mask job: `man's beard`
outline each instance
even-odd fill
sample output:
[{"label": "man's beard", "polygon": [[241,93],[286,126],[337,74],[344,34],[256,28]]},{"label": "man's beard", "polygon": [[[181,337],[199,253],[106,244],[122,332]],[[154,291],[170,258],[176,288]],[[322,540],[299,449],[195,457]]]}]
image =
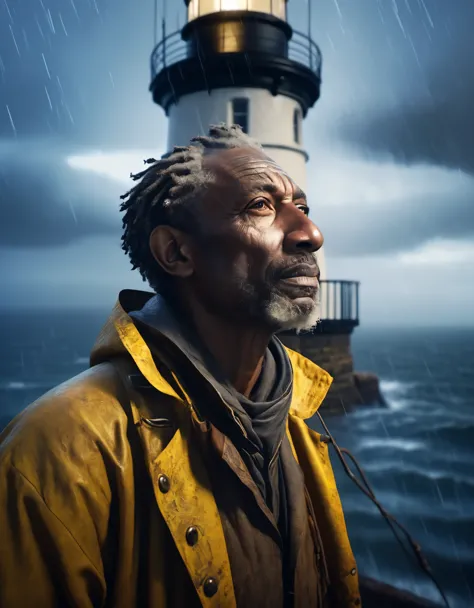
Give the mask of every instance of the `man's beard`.
[{"label": "man's beard", "polygon": [[[315,327],[320,320],[320,287],[310,291],[304,304],[297,302],[287,294],[278,289],[278,278],[282,269],[274,269],[265,282],[257,287],[244,280],[240,281],[239,290],[242,297],[241,306],[247,309],[254,321],[258,321],[270,327],[274,333],[291,330],[302,331],[308,331]],[[310,254],[301,256],[290,265],[300,263],[315,263],[315,257]]]},{"label": "man's beard", "polygon": [[298,332],[310,330],[315,327],[320,320],[320,290],[319,287],[316,291],[313,302],[309,305],[299,305],[287,296],[279,293],[272,293],[271,297],[264,305],[262,312],[266,322],[271,326],[275,328],[275,331],[295,330]]}]

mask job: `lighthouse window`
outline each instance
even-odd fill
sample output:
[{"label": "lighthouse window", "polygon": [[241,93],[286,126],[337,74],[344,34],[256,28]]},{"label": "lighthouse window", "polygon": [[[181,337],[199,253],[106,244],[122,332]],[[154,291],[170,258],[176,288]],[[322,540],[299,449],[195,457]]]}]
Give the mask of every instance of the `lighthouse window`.
[{"label": "lighthouse window", "polygon": [[249,100],[246,98],[234,98],[232,101],[232,122],[241,126],[243,131],[248,134],[249,110]]},{"label": "lighthouse window", "polygon": [[300,144],[301,142],[301,112],[298,107],[294,110],[293,117],[293,129],[294,139],[295,143]]}]

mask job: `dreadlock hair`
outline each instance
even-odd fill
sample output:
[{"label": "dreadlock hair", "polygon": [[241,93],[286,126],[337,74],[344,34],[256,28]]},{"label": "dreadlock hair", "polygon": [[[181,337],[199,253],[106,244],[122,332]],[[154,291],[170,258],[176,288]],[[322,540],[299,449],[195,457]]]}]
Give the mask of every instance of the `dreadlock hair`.
[{"label": "dreadlock hair", "polygon": [[242,148],[256,148],[262,151],[262,146],[245,134],[239,125],[227,125],[223,123],[219,125],[211,125],[207,136],[202,135],[192,138],[188,146],[175,146],[172,152],[164,155],[159,161],[151,158],[144,161],[149,167],[139,173],[129,175],[133,180],[140,182],[121,197],[122,201],[120,211],[125,213],[123,220],[122,248],[129,256],[133,269],[138,269],[143,279],[155,291],[163,294],[170,286],[170,275],[157,263],[150,250],[149,239],[154,228],[160,225],[168,225],[188,232],[197,230],[196,207],[214,177],[210,172],[203,169],[203,158],[219,149]]}]

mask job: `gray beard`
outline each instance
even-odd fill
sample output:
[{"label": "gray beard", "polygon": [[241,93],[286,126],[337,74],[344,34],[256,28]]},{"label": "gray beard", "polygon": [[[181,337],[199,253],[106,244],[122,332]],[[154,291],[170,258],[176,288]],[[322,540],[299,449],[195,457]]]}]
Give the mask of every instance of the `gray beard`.
[{"label": "gray beard", "polygon": [[273,294],[264,307],[264,316],[268,322],[277,327],[277,331],[294,330],[298,332],[307,331],[315,327],[320,320],[320,307],[319,288],[312,306],[308,306],[302,307],[296,304],[289,298],[280,294]]},{"label": "gray beard", "polygon": [[247,308],[251,316],[254,320],[262,322],[272,328],[275,333],[281,331],[296,330],[297,332],[308,331],[315,327],[320,320],[320,289],[318,288],[314,299],[311,305],[302,306],[295,303],[290,297],[276,291],[272,291],[266,298],[262,298],[255,288],[247,283],[242,281],[239,286],[242,297],[241,303],[243,308]]}]

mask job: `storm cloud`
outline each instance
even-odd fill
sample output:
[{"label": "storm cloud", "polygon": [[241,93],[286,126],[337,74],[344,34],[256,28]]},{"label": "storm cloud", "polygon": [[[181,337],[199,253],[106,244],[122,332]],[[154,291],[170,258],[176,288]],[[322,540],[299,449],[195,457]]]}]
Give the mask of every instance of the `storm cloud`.
[{"label": "storm cloud", "polygon": [[126,188],[116,182],[101,176],[81,173],[68,166],[66,153],[53,143],[28,141],[30,142],[0,142],[0,206],[2,219],[0,223],[0,247],[60,247],[87,236],[118,234],[120,229],[119,196]]},{"label": "storm cloud", "polygon": [[474,39],[472,33],[474,25],[474,3],[463,0],[453,3],[433,3],[439,10],[436,22],[427,32],[429,36],[429,52],[415,56],[411,72],[418,73],[419,79],[406,90],[402,86],[393,102],[380,105],[361,115],[348,115],[340,121],[338,131],[341,138],[358,146],[378,152],[393,154],[396,160],[406,163],[426,162],[464,170],[474,174]]},{"label": "storm cloud", "polygon": [[367,256],[396,254],[416,249],[425,242],[437,239],[464,239],[474,237],[474,217],[473,208],[474,184],[463,192],[459,192],[456,200],[452,207],[447,207],[445,197],[434,196],[428,200],[424,198],[402,200],[396,208],[380,206],[350,206],[337,210],[327,207],[320,209],[318,220],[324,231],[328,254],[335,256]]},{"label": "storm cloud", "polygon": [[474,177],[464,171],[423,163],[402,164],[394,161],[392,156],[373,153],[362,159],[351,150],[340,147],[330,155],[324,148],[314,155],[314,163],[318,168],[310,179],[308,191],[312,218],[324,232],[327,252],[330,256],[359,256],[390,255],[416,249],[425,243],[438,239],[450,240],[474,238]]},{"label": "storm cloud", "polygon": [[153,6],[126,0],[95,0],[91,2],[47,0],[40,2],[0,2],[0,135],[1,139],[16,138],[58,138],[65,142],[85,147],[118,148],[152,146],[164,135],[165,119],[160,120],[161,112],[152,102],[148,87],[150,77],[149,58],[153,43],[151,20]]}]

